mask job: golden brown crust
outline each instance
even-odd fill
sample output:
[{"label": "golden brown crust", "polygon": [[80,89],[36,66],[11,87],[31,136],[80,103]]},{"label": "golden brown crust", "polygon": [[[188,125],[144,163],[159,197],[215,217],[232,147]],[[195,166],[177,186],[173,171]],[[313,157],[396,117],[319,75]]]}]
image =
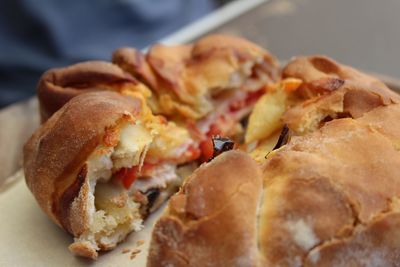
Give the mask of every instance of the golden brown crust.
[{"label": "golden brown crust", "polygon": [[98,255],[98,253],[89,242],[85,241],[87,242],[74,243],[72,244],[68,247],[70,251],[76,255],[93,259],[93,260],[97,259]]},{"label": "golden brown crust", "polygon": [[400,253],[399,249],[400,243],[399,237],[400,233],[400,212],[390,212],[381,215],[376,218],[368,225],[358,225],[353,232],[351,238],[337,239],[331,240],[316,248],[311,251],[305,260],[304,266],[316,266],[320,267],[341,266],[398,266],[400,261]]},{"label": "golden brown crust", "polygon": [[[400,255],[400,250],[388,239],[390,229],[385,229],[383,222],[376,226],[376,220],[388,212],[394,212],[398,215],[399,210],[390,203],[400,195],[400,183],[397,170],[400,163],[400,156],[391,138],[383,133],[390,130],[390,126],[373,120],[377,114],[371,116],[367,113],[361,120],[347,119],[333,120],[315,132],[301,137],[293,137],[290,143],[271,156],[266,162],[263,170],[266,190],[260,222],[261,251],[265,258],[267,266],[324,266],[350,266],[338,264],[339,251],[347,251],[343,264],[350,262],[355,266],[364,266],[365,259],[360,256],[364,253],[372,253],[382,248],[394,255]],[[390,116],[400,116],[399,108],[393,105],[380,108],[382,113],[395,113]],[[384,264],[376,264],[370,266],[396,266],[396,257],[386,257]],[[378,246],[377,240],[386,241]],[[360,242],[361,234],[365,243]],[[398,225],[397,219],[393,224]]]},{"label": "golden brown crust", "polygon": [[128,47],[120,48],[113,52],[112,58],[112,62],[120,67],[125,70],[129,70],[131,73],[135,73],[135,77],[140,81],[144,83],[151,88],[157,89],[157,81],[155,76],[150,66],[146,60],[145,55],[136,49]]},{"label": "golden brown crust", "polygon": [[348,66],[341,64],[326,56],[320,55],[315,55],[311,56],[299,56],[295,57],[282,69],[282,78],[289,78],[289,77],[301,79],[306,83],[312,83],[318,80],[321,80],[325,78],[336,78],[344,80],[348,80],[359,81],[371,87],[382,88],[386,88],[385,84],[379,80],[373,77]]},{"label": "golden brown crust", "polygon": [[[113,56],[113,62],[149,86],[158,96],[158,112],[168,115],[173,115],[177,113],[186,118],[198,119],[209,113],[213,108],[210,99],[222,89],[244,89],[249,88],[251,84],[261,87],[278,79],[278,65],[276,59],[267,51],[246,40],[236,37],[224,35],[209,35],[189,45],[166,46],[159,44],[152,46],[145,56],[136,50],[128,48],[118,49]],[[246,76],[247,84],[240,80]],[[254,74],[252,78],[250,72]]]},{"label": "golden brown crust", "polygon": [[43,74],[38,84],[37,92],[40,105],[40,109],[42,121],[46,121],[49,117],[71,99],[79,94],[92,91],[107,90],[121,91],[124,84],[131,84],[132,88],[139,84],[135,79],[121,69],[116,65],[103,61],[88,61],[66,67],[51,69]]},{"label": "golden brown crust", "polygon": [[312,56],[301,56],[293,58],[282,70],[282,78],[294,78],[301,79],[303,82],[301,90],[313,95],[319,95],[340,89],[344,86],[346,82],[352,86],[382,97],[382,101],[386,104],[394,103],[398,103],[400,99],[399,95],[390,90],[382,81],[372,76],[368,75],[348,66],[339,63],[328,57],[320,55],[316,55]]},{"label": "golden brown crust", "polygon": [[261,193],[261,181],[260,171],[255,162],[248,155],[238,151],[231,151],[222,154],[209,163],[202,166],[194,172],[184,185],[180,192],[171,198],[167,211],[155,226],[153,233],[148,259],[148,267],[176,266],[257,266],[258,254],[256,232],[256,217],[254,216]]},{"label": "golden brown crust", "polygon": [[[215,187],[222,186],[229,187],[225,182],[238,174],[234,164],[218,179],[209,179],[213,176],[206,171],[213,166],[202,166],[203,171],[196,171],[179,194],[172,198],[167,211],[156,225],[150,249],[149,266],[236,266],[228,260],[240,258],[231,247],[232,254],[225,254],[217,249],[231,242],[229,232],[241,237],[249,232],[244,226],[252,219],[257,219],[258,226],[255,234],[250,235],[248,242],[254,240],[254,235],[258,238],[258,250],[254,253],[255,259],[250,256],[239,266],[276,266],[287,267],[312,266],[397,266],[400,258],[398,231],[400,219],[400,181],[397,176],[400,163],[400,111],[399,96],[392,92],[380,81],[326,58],[319,57],[313,64],[306,60],[307,65],[297,63],[289,66],[302,66],[310,69],[293,69],[290,77],[303,79],[302,90],[309,90],[308,100],[289,110],[294,115],[303,109],[307,111],[291,121],[297,124],[297,129],[304,127],[308,119],[315,119],[321,113],[332,118],[324,121],[322,116],[318,122],[324,122],[304,132],[302,136],[292,136],[288,144],[269,154],[262,165],[263,185],[264,190],[259,212],[246,206],[255,202],[232,201],[230,195],[223,195],[213,192]],[[203,202],[224,203],[230,210],[226,213],[220,212],[226,217],[212,216],[218,221],[197,229],[197,220],[202,221]],[[237,246],[248,248],[248,243],[237,240]],[[241,217],[232,216],[232,212],[238,213],[237,208],[244,212]],[[252,187],[254,194],[260,193],[260,188]],[[195,180],[205,184],[197,184],[188,189]],[[199,196],[190,203],[188,196]],[[251,176],[241,175],[242,182]],[[220,235],[219,229],[225,229],[224,235]],[[260,168],[255,164],[254,169]]]},{"label": "golden brown crust", "polygon": [[[55,222],[76,236],[85,230],[86,225],[80,225],[75,222],[81,222],[86,210],[84,200],[88,193],[87,169],[85,163],[87,158],[99,144],[104,143],[103,137],[107,128],[114,126],[123,116],[137,116],[141,111],[141,100],[133,98],[122,96],[114,92],[92,92],[75,97],[57,112],[37,130],[24,146],[24,169],[27,185],[33,193],[41,207]],[[82,199],[74,204],[78,207],[71,209],[71,204],[78,195]]]},{"label": "golden brown crust", "polygon": [[384,83],[373,77],[341,64],[325,56],[311,56],[307,57],[296,57],[285,66],[282,72],[283,78],[296,78],[302,80],[302,84],[296,92],[300,97],[306,101],[288,110],[283,117],[283,121],[299,134],[304,134],[308,130],[312,130],[319,126],[319,123],[332,119],[343,117],[359,118],[365,113],[380,106],[384,106],[396,103],[400,103],[400,96],[389,89]]}]

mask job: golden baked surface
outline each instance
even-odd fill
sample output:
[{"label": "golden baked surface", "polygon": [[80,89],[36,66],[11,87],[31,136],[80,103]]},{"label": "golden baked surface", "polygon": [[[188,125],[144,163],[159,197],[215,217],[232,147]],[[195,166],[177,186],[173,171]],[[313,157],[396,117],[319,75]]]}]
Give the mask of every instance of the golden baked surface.
[{"label": "golden baked surface", "polygon": [[[117,49],[112,55],[112,62],[90,61],[47,71],[38,83],[38,95],[43,125],[33,134],[24,147],[24,170],[27,184],[45,213],[57,224],[76,237],[69,248],[74,254],[95,259],[99,251],[113,249],[129,232],[141,230],[142,210],[150,201],[146,194],[154,189],[166,199],[180,185],[180,191],[172,197],[164,214],[154,226],[147,267],[247,266],[296,267],[310,266],[361,267],[400,266],[400,182],[398,168],[400,164],[400,96],[376,78],[321,55],[295,57],[281,70],[275,57],[266,50],[244,39],[223,35],[209,35],[190,44],[172,46],[154,45],[145,53],[129,47]],[[208,140],[215,135],[231,136],[240,142],[234,151],[226,152],[212,159],[213,151]],[[176,169],[189,162],[201,164],[183,183]]]}]

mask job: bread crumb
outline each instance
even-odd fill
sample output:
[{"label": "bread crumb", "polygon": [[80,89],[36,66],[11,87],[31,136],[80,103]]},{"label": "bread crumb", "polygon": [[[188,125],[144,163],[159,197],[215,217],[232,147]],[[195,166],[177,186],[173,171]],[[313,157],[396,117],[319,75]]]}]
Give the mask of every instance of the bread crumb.
[{"label": "bread crumb", "polygon": [[143,240],[138,240],[136,243],[137,246],[140,246],[144,244],[146,242]]},{"label": "bread crumb", "polygon": [[135,258],[137,254],[141,252],[141,250],[139,249],[133,249],[131,253],[130,258],[131,260]]},{"label": "bread crumb", "polygon": [[141,250],[139,249],[133,249],[131,254],[137,254],[141,252]]},{"label": "bread crumb", "polygon": [[131,252],[130,251],[130,249],[123,249],[122,252],[124,254]]}]

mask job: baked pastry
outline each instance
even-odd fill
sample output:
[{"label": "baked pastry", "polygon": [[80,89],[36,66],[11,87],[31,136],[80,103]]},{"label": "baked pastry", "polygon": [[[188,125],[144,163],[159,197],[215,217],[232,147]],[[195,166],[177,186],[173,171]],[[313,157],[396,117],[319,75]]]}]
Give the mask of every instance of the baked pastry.
[{"label": "baked pastry", "polygon": [[37,88],[37,94],[39,102],[40,113],[42,122],[46,121],[49,117],[59,109],[72,98],[82,93],[86,92],[104,90],[112,90],[123,94],[127,94],[139,92],[146,97],[150,97],[151,93],[145,86],[117,66],[111,63],[103,61],[88,61],[61,68],[57,68],[51,69],[44,73],[40,79]]},{"label": "baked pastry", "polygon": [[[400,213],[399,204],[400,184],[397,167],[400,162],[399,148],[400,135],[398,130],[392,131],[393,125],[387,118],[397,118],[400,114],[400,104],[378,107],[358,119],[345,118],[333,120],[314,132],[304,136],[292,137],[289,143],[270,155],[261,168],[246,155],[241,154],[236,160],[231,159],[236,152],[227,152],[210,163],[203,166],[190,177],[179,193],[173,196],[165,213],[154,227],[147,266],[175,266],[285,266],[289,267],[304,266],[397,266],[400,253]],[[259,186],[258,171],[262,172],[264,187],[262,193]],[[246,168],[251,165],[251,171]]]},{"label": "baked pastry", "polygon": [[398,146],[400,136],[394,128],[398,127],[396,117],[400,116],[400,104],[394,104],[377,108],[356,119],[347,118],[332,120],[313,133],[298,137],[294,136],[286,146],[269,156],[263,167],[265,192],[260,214],[259,231],[260,251],[265,261],[264,266],[397,266],[400,253],[398,240],[400,217],[398,199],[400,188],[397,167],[400,162]]},{"label": "baked pastry", "polygon": [[240,126],[238,122],[248,114],[256,101],[266,91],[266,86],[276,82],[279,78],[278,62],[269,52],[242,38],[225,35],[208,35],[191,44],[172,46],[157,44],[151,47],[146,55],[133,48],[122,48],[115,51],[113,55],[113,62],[145,84],[153,91],[156,100],[152,108],[155,113],[164,115],[176,121],[181,120],[202,139],[217,134],[233,136],[239,131]]},{"label": "baked pastry", "polygon": [[267,152],[272,150],[278,138],[283,125],[287,124],[291,135],[303,135],[314,131],[330,120],[347,117],[356,118],[377,107],[400,103],[400,97],[379,80],[352,68],[341,64],[325,56],[294,57],[282,70],[282,80],[270,89],[256,104],[250,116],[245,138],[246,143],[251,145],[249,149],[255,158],[262,161]]},{"label": "baked pastry", "polygon": [[191,147],[193,143],[187,130],[152,114],[144,99],[139,97],[123,96],[115,92],[102,91],[81,94],[73,98],[58,111],[37,130],[24,146],[24,170],[27,184],[41,207],[53,221],[75,237],[74,243],[68,247],[75,254],[95,259],[98,255],[98,251],[111,249],[129,233],[142,229],[142,220],[178,189],[182,181],[177,165],[185,164],[196,158]]},{"label": "baked pastry", "polygon": [[258,259],[257,228],[257,218],[256,214],[262,193],[262,183],[261,170],[254,160],[243,152],[233,150],[222,154],[208,163],[201,165],[187,180],[179,192],[171,198],[164,214],[154,226],[147,263],[147,267],[220,266],[257,266]]},{"label": "baked pastry", "polygon": [[384,83],[373,77],[358,71],[350,67],[338,63],[333,60],[323,56],[312,56],[308,57],[299,57],[295,58],[283,69],[282,74],[283,78],[287,77],[300,79],[303,82],[296,92],[300,96],[307,101],[287,111],[283,118],[290,128],[300,134],[311,131],[319,126],[323,122],[340,117],[346,117],[357,118],[361,116],[365,113],[377,107],[396,103],[400,103],[400,96],[389,89]]},{"label": "baked pastry", "polygon": [[[311,87],[303,87],[312,80],[302,80],[303,76],[289,77],[284,78],[296,78],[295,86],[279,87],[293,102],[283,101],[284,111],[281,115],[281,129],[291,109],[303,108],[316,112],[306,112],[307,116],[298,116],[300,122],[287,124],[281,136],[290,135],[279,139],[280,144],[272,152],[267,150],[257,166],[249,156],[241,154],[240,160],[227,162],[227,158],[238,152],[228,152],[216,158],[207,165],[202,165],[187,181],[180,192],[172,197],[167,209],[154,228],[147,266],[180,266],[278,266],[287,267],[310,266],[398,266],[400,255],[400,211],[399,207],[400,182],[397,169],[400,163],[400,133],[398,96],[382,84],[349,78],[329,91],[318,92],[311,90],[312,94],[306,97],[299,90],[305,90]],[[328,119],[322,117],[320,111],[325,109],[313,109],[313,105],[319,107],[326,99],[335,99],[335,106],[325,105],[327,110],[333,111]],[[256,172],[261,172],[263,188],[246,186],[258,184]],[[252,167],[252,172],[248,172],[240,162]],[[359,95],[358,102],[345,100]],[[308,120],[319,121],[309,128]],[[235,188],[225,185],[228,180]],[[288,91],[297,95],[293,99]],[[341,116],[344,106],[348,110]],[[325,71],[330,75],[335,76],[331,71]]]}]

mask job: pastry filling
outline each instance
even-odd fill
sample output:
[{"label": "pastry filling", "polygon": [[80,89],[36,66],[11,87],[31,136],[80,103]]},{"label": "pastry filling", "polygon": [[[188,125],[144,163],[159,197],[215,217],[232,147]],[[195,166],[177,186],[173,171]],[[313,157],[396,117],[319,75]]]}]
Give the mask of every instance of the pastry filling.
[{"label": "pastry filling", "polygon": [[[129,232],[142,230],[142,220],[178,188],[183,179],[177,174],[176,164],[172,159],[171,152],[167,155],[171,158],[155,161],[156,150],[162,150],[163,140],[140,124],[128,123],[119,130],[119,143],[113,147],[99,146],[90,157],[87,162],[88,171],[87,178],[90,190],[87,215],[89,228],[74,241],[77,242],[89,242],[95,250],[106,250],[112,248],[125,237]],[[190,144],[184,143],[172,150],[175,158],[186,157],[185,153]],[[153,156],[149,158],[149,163],[146,156],[149,150],[153,150]]]}]

